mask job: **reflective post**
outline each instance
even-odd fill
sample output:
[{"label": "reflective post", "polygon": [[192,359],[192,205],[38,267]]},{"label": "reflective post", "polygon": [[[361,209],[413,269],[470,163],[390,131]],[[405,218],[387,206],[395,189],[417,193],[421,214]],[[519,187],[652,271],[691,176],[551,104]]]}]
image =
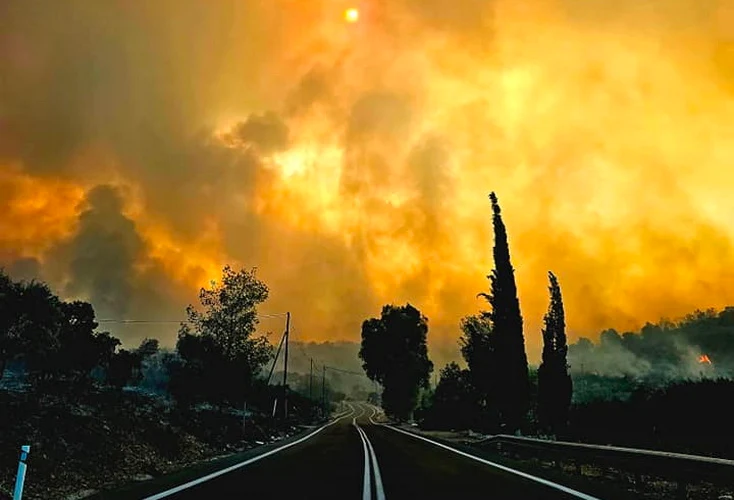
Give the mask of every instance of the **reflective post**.
[{"label": "reflective post", "polygon": [[26,460],[30,451],[30,445],[21,445],[21,451],[15,486],[13,500],[21,500],[22,496],[25,479],[27,468]]}]

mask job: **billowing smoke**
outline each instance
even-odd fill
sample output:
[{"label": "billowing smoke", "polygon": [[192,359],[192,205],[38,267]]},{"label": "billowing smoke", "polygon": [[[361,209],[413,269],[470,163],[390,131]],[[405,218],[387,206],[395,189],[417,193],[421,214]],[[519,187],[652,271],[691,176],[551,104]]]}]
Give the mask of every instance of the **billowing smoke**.
[{"label": "billowing smoke", "polygon": [[624,377],[639,380],[667,381],[685,379],[728,377],[734,376],[734,345],[731,341],[734,331],[734,307],[719,311],[711,310],[695,312],[676,322],[664,320],[656,324],[648,323],[638,332],[626,332],[620,335],[615,329],[602,331],[598,344],[583,337],[569,347],[569,364],[574,375],[591,374],[612,377]]},{"label": "billowing smoke", "polygon": [[[679,316],[697,308],[724,307],[734,300],[734,261],[730,164],[734,158],[734,11],[727,0],[607,1],[597,0],[360,1],[360,23],[343,22],[347,1],[162,0],[151,3],[30,0],[0,3],[0,263],[15,276],[47,279],[62,293],[92,300],[101,316],[178,320],[200,286],[217,277],[223,263],[256,268],[272,290],[265,312],[291,311],[308,340],[358,340],[360,323],[387,302],[416,304],[430,319],[433,353],[454,352],[459,319],[485,306],[475,296],[486,289],[492,242],[487,192],[497,191],[506,218],[531,355],[537,358],[541,317],[547,305],[545,275],[551,268],[561,279],[573,339],[607,328],[635,330],[652,318]],[[176,326],[113,327],[128,343],[156,334],[172,345]],[[648,358],[626,347],[635,357],[624,364],[644,372]]]},{"label": "billowing smoke", "polygon": [[71,259],[68,265],[70,280],[66,289],[66,294],[88,297],[102,315],[108,317],[125,318],[128,314],[131,301],[135,292],[133,280],[135,272],[134,267],[143,249],[143,242],[136,230],[134,221],[122,215],[122,200],[120,194],[108,186],[97,186],[88,193],[87,200],[88,207],[80,214],[78,230],[67,246],[60,252],[67,252]]}]

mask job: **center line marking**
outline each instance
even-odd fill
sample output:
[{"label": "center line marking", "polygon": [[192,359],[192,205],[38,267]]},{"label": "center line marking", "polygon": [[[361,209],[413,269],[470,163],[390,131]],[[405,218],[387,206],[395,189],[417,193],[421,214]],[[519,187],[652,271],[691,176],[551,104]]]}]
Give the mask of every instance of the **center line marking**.
[{"label": "center line marking", "polygon": [[[493,462],[465,452],[451,447],[444,444],[422,436],[415,433],[406,431],[388,424],[375,423],[396,432],[402,433],[415,439],[420,440],[453,453],[503,471],[522,477],[529,480],[568,494],[574,497],[584,500],[601,500],[593,496],[545,479]],[[373,407],[373,412],[369,419],[374,423],[372,418],[377,412],[376,407]]]},{"label": "center line marking", "polygon": [[363,435],[363,437],[366,442],[369,449],[370,454],[375,477],[375,487],[377,500],[385,500],[385,494],[380,471],[375,452],[371,442],[367,436],[365,431],[361,427],[357,426],[358,431]]},{"label": "center line marking", "polygon": [[354,427],[355,427],[362,442],[364,458],[363,492],[363,500],[371,500],[371,485],[370,464],[370,460],[367,443],[366,439],[356,421],[356,417],[354,417],[353,422]]}]

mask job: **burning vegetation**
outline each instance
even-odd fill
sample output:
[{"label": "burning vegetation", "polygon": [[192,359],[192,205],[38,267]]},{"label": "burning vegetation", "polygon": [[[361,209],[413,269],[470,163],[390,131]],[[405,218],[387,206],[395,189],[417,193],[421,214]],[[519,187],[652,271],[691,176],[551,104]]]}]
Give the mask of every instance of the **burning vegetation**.
[{"label": "burning vegetation", "polygon": [[[671,381],[700,378],[734,377],[734,308],[728,307],[718,311],[713,309],[694,312],[676,321],[662,320],[655,324],[648,323],[640,331],[619,333],[615,330],[602,331],[599,343],[583,338],[569,346],[569,360],[573,376],[588,374],[615,377],[628,377],[640,380],[656,380]],[[702,370],[702,365],[708,369]]]}]

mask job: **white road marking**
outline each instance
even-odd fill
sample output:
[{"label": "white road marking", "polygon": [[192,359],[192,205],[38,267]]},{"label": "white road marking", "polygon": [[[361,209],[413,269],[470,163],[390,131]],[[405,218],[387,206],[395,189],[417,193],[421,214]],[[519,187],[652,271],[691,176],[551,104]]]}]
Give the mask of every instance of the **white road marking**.
[{"label": "white road marking", "polygon": [[365,431],[361,427],[357,426],[358,431],[360,431],[362,435],[368,446],[370,452],[372,463],[373,468],[375,476],[375,487],[377,500],[385,500],[385,494],[380,471],[375,452],[370,440],[367,436]]},{"label": "white road marking", "polygon": [[356,420],[353,420],[353,424],[358,432],[362,442],[364,455],[364,465],[363,488],[363,500],[371,500],[371,486],[370,463],[370,458],[368,454],[368,448],[366,439],[358,425],[356,424]]},{"label": "white road marking", "polygon": [[330,426],[354,413],[353,407],[350,412],[346,412],[339,415],[335,416],[334,420],[326,424],[307,435],[297,440],[234,465],[199,478],[162,492],[145,498],[144,500],[156,500],[164,498],[179,492],[210,480],[258,461],[262,459],[299,444],[311,438]]},{"label": "white road marking", "polygon": [[[364,407],[360,406],[361,413],[359,415],[355,415],[353,418],[353,420],[352,424],[356,426],[356,419],[362,417],[363,414],[364,416],[365,411]],[[355,411],[354,408],[351,403],[346,403],[350,408],[353,411]]]},{"label": "white road marking", "polygon": [[373,406],[370,406],[372,410],[372,414],[369,417],[369,421],[374,425],[382,425],[377,422],[376,422],[372,419],[377,415],[378,411],[377,407]]},{"label": "white road marking", "polygon": [[586,494],[570,488],[539,477],[533,476],[524,472],[513,469],[470,454],[456,449],[416,434],[385,424],[376,424],[426,442],[454,453],[509,473],[517,475],[524,478],[544,485],[584,500],[600,500],[599,498]]},{"label": "white road marking", "polygon": [[358,404],[362,412],[358,415],[353,417],[353,424],[357,431],[362,441],[364,452],[365,465],[364,476],[363,500],[371,500],[370,481],[371,480],[369,471],[370,463],[374,472],[375,480],[375,490],[377,500],[385,500],[385,495],[379,466],[373,446],[366,433],[359,425],[356,420],[361,417],[366,413],[367,409],[363,404]]}]

